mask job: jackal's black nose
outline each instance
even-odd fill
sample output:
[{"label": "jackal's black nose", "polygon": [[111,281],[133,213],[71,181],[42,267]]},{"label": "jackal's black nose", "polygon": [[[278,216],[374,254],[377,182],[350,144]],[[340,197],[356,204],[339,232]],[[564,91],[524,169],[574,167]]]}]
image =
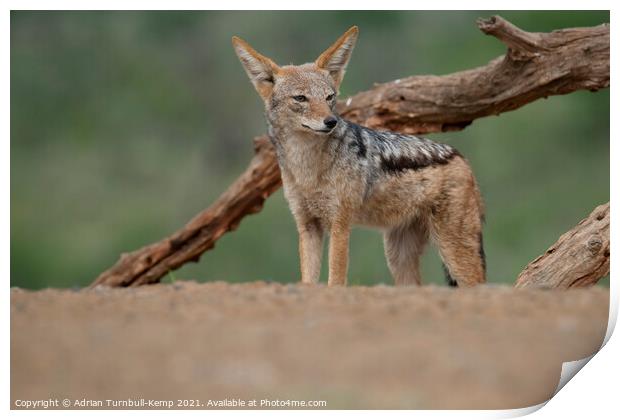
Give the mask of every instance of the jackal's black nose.
[{"label": "jackal's black nose", "polygon": [[325,126],[331,129],[335,127],[337,123],[337,119],[333,116],[328,116],[328,117],[324,119],[324,122]]}]

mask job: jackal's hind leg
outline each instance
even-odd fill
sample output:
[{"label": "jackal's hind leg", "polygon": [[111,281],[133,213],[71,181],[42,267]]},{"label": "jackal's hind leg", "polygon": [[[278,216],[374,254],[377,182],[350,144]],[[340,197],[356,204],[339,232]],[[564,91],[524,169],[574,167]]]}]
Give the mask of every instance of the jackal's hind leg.
[{"label": "jackal's hind leg", "polygon": [[459,287],[466,286],[471,286],[485,282],[485,259],[482,240],[482,224],[480,215],[477,210],[466,210],[453,207],[454,214],[443,214],[438,218],[434,219],[431,226],[432,236],[437,245],[446,270],[446,277],[456,282]]},{"label": "jackal's hind leg", "polygon": [[417,220],[405,225],[392,228],[384,234],[384,248],[388,266],[392,274],[396,285],[421,285],[421,278],[419,270],[419,260],[421,255],[428,240],[428,230],[426,224]]}]

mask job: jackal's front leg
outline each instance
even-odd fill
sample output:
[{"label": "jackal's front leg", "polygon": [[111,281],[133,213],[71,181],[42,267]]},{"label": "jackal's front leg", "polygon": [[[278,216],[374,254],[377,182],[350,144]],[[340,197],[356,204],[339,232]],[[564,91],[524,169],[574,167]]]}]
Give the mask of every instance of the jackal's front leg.
[{"label": "jackal's front leg", "polygon": [[323,247],[323,230],[320,224],[317,220],[310,220],[308,221],[302,221],[298,222],[299,240],[299,250],[301,267],[302,283],[309,284],[318,283],[321,269],[321,262]]},{"label": "jackal's front leg", "polygon": [[346,285],[347,280],[349,241],[351,227],[349,223],[343,222],[333,223],[330,232],[329,257],[329,272],[328,285]]}]

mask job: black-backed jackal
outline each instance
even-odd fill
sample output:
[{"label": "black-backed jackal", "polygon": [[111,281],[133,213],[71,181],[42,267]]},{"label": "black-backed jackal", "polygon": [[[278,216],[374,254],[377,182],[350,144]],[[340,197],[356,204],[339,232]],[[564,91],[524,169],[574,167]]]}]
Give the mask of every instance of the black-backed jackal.
[{"label": "black-backed jackal", "polygon": [[418,137],[365,128],[340,118],[335,112],[336,96],[358,35],[358,27],[352,27],[313,62],[297,66],[280,66],[257,52],[241,39],[233,37],[233,46],[251,81],[264,102],[270,137],[276,148],[285,194],[298,228],[302,283],[316,283],[319,279],[324,234],[330,234],[328,285],[345,285],[347,278],[349,237],[352,225],[357,224],[378,228],[384,232],[385,255],[396,285],[420,284],[419,258],[430,237],[437,245],[451,284],[467,286],[485,282],[485,265],[482,241],[483,204],[472,170],[465,159],[453,147]]}]

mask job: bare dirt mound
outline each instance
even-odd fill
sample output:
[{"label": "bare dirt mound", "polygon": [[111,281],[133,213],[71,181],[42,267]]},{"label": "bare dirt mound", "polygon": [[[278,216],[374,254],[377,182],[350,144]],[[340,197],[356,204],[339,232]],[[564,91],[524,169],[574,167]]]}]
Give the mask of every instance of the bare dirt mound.
[{"label": "bare dirt mound", "polygon": [[464,290],[429,286],[397,288],[388,286],[332,288],[258,282],[243,284],[178,282],[172,285],[147,286],[135,289],[53,290],[30,292],[13,289],[11,295],[11,397],[13,409],[17,400],[69,399],[73,407],[76,400],[106,400],[144,399],[171,400],[196,400],[199,408],[210,408],[209,400],[256,399],[260,408],[261,400],[324,400],[327,408],[516,408],[537,404],[551,397],[558,383],[562,362],[584,358],[600,348],[607,327],[609,290],[597,287],[570,291],[518,290],[507,287],[487,286]]}]

